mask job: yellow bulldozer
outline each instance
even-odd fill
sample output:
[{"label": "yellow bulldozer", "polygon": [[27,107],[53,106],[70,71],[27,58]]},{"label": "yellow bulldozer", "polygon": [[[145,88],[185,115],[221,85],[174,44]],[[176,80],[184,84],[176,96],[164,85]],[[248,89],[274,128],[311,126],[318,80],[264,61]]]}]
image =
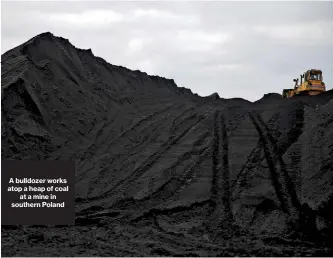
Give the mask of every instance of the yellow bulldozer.
[{"label": "yellow bulldozer", "polygon": [[283,98],[288,98],[296,96],[307,95],[316,95],[326,91],[326,87],[324,82],[323,81],[322,71],[317,69],[311,69],[300,75],[300,84],[298,84],[299,80],[299,78],[293,80],[295,83],[294,89],[284,89],[282,94]]}]

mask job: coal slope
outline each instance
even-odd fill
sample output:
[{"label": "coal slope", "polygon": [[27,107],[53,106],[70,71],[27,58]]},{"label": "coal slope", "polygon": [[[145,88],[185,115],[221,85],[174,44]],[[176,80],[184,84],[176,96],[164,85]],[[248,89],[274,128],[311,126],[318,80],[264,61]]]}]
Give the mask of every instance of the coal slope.
[{"label": "coal slope", "polygon": [[2,159],[29,160],[76,160],[76,226],[65,227],[41,226],[2,227],[2,255],[7,256],[248,256],[332,256],[333,218],[333,92],[329,91],[318,96],[283,99],[277,94],[268,94],[254,103],[241,99],[223,99],[218,96],[200,97],[187,89],[177,87],[174,81],[113,65],[94,55],[91,50],[77,49],[68,40],[49,33],[43,33],[2,55],[1,93],[2,103]]}]

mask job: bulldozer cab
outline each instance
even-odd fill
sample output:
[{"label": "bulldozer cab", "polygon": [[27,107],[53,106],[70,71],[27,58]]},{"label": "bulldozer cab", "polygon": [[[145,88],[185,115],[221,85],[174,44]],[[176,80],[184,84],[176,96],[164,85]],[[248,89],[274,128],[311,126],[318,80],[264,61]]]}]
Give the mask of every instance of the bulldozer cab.
[{"label": "bulldozer cab", "polygon": [[305,77],[307,81],[322,81],[322,71],[318,70],[310,70],[306,73]]}]

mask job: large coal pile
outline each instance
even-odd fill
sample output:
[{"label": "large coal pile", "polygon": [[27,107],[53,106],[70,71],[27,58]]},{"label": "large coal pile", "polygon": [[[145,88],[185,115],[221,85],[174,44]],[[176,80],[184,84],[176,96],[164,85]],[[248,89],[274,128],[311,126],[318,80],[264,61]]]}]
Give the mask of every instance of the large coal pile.
[{"label": "large coal pile", "polygon": [[277,94],[269,94],[254,103],[241,99],[224,99],[216,95],[202,98],[185,88],[180,88],[171,80],[109,64],[88,50],[77,49],[66,40],[48,33],[43,33],[2,55],[2,159],[59,160],[76,160],[76,227],[28,227],[2,228],[2,254],[7,256],[32,255],[61,256],[74,255],[97,256],[164,256],[305,255],[329,255],[333,252],[329,239],[333,237],[332,217],[333,181],[333,91],[316,96],[284,100]]}]

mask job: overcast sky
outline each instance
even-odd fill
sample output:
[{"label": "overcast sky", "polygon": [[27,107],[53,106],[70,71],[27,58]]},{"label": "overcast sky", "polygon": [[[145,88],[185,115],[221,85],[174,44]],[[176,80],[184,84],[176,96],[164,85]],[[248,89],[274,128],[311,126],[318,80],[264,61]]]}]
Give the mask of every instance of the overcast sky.
[{"label": "overcast sky", "polygon": [[264,93],[273,92],[281,93],[283,88],[293,87],[293,79],[305,71],[312,68],[322,69],[324,78],[328,89],[333,89],[333,2],[219,2],[215,1],[189,2],[141,2],[137,1],[127,2],[96,1],[48,2],[2,2],[1,19],[1,49],[2,53],[26,41],[37,34],[48,31],[68,39],[75,46],[81,48],[91,48],[94,54],[103,58],[110,63],[144,71],[150,74],[174,79],[178,86],[189,88],[195,93],[204,96],[217,92],[223,98],[240,97],[253,101],[262,97]]}]

